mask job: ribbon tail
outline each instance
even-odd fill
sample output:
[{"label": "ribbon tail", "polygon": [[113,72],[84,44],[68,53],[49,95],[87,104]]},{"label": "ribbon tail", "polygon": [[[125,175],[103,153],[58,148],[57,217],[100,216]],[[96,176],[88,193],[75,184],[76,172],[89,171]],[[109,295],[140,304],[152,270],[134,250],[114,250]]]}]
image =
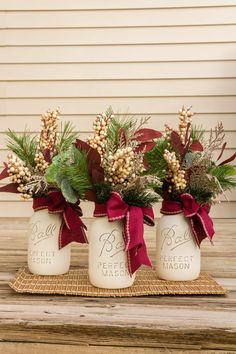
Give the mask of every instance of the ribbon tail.
[{"label": "ribbon tail", "polygon": [[146,246],[144,243],[140,248],[137,247],[136,249],[134,248],[128,251],[129,256],[128,256],[130,261],[128,262],[129,264],[129,270],[132,276],[133,272],[134,273],[143,265],[150,267],[152,267],[152,263],[149,257],[148,256]]},{"label": "ribbon tail", "polygon": [[126,216],[125,228],[124,233],[125,237],[126,249],[128,253],[128,264],[130,273],[132,274],[136,271],[143,265],[147,266],[152,267],[152,264],[148,256],[144,238],[143,212],[142,208],[136,207],[131,207]]},{"label": "ribbon tail", "polygon": [[209,215],[208,214],[204,209],[201,209],[196,215],[191,218],[191,222],[192,230],[199,248],[201,243],[205,238],[208,238],[212,243],[212,239],[215,232],[213,226],[213,222]]},{"label": "ribbon tail", "polygon": [[62,221],[59,234],[59,249],[61,249],[73,242],[84,243],[88,243],[88,241],[83,227],[79,228],[81,229],[73,230],[73,231],[68,229],[63,219]]},{"label": "ribbon tail", "polygon": [[82,221],[80,217],[74,209],[69,206],[68,205],[63,214],[63,219],[59,240],[59,248],[63,248],[64,247],[72,242],[83,243],[88,243],[88,241],[85,233],[86,227]]},{"label": "ribbon tail", "polygon": [[145,207],[147,208],[143,208],[143,219],[145,224],[149,226],[155,226],[155,224],[153,208],[149,207]]}]

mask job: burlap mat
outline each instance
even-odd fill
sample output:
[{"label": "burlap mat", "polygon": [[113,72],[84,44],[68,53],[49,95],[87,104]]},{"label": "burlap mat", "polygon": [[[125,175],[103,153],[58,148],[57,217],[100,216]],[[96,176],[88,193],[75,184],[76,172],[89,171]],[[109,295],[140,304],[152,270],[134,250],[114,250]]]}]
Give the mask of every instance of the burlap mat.
[{"label": "burlap mat", "polygon": [[209,275],[205,273],[201,273],[200,277],[196,280],[192,281],[182,282],[166,281],[158,279],[155,270],[147,269],[143,269],[138,272],[133,286],[125,289],[101,289],[92,286],[89,282],[87,269],[71,269],[66,275],[52,276],[42,276],[31,274],[27,268],[20,268],[15,277],[8,285],[17,292],[24,293],[49,294],[75,295],[91,297],[127,297],[153,295],[224,295],[227,291],[221,286]]}]

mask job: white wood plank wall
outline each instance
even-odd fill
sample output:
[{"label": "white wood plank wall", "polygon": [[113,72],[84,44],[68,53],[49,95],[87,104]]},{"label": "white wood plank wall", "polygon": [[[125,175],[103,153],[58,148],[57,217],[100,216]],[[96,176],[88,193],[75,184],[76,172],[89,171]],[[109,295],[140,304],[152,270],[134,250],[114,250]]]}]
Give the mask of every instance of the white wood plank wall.
[{"label": "white wood plank wall", "polygon": [[[0,0],[0,162],[7,154],[4,139],[4,132],[8,127],[22,133],[25,126],[30,127],[35,133],[39,128],[39,115],[49,108],[59,106],[64,115],[64,119],[72,121],[85,137],[89,133],[95,115],[110,105],[121,113],[130,112],[138,117],[142,115],[152,115],[151,123],[154,128],[162,129],[164,122],[172,125],[176,124],[176,113],[182,104],[191,104],[197,113],[196,124],[201,124],[208,130],[219,121],[223,121],[228,142],[227,157],[235,150],[236,142],[236,0],[109,0],[59,0],[55,1],[45,0],[36,1]],[[28,216],[31,212],[30,202],[19,202],[18,196],[1,193],[0,198],[0,216]],[[229,195],[230,203],[223,201],[212,210],[213,217],[234,217],[236,210],[236,192]],[[91,215],[92,209],[89,204],[84,211],[86,216]]]}]

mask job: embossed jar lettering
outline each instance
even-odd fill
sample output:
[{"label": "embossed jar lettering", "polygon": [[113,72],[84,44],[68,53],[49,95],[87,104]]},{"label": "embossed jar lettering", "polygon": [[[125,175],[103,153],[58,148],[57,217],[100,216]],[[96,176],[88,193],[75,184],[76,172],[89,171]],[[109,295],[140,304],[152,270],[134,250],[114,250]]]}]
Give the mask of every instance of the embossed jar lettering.
[{"label": "embossed jar lettering", "polygon": [[67,246],[60,250],[59,249],[59,235],[61,223],[61,216],[57,214],[49,214],[47,210],[35,211],[30,220],[28,238],[28,267],[31,272],[35,274],[46,275],[55,275],[67,273],[70,266],[70,245]]},{"label": "embossed jar lettering", "polygon": [[200,273],[200,250],[193,235],[188,220],[181,214],[174,215],[163,215],[160,220],[157,226],[157,260],[156,268],[158,276],[163,279],[181,281],[196,279]]},{"label": "embossed jar lettering", "polygon": [[128,265],[127,252],[124,251],[125,246],[122,234],[123,226],[123,221],[119,221],[109,222],[105,216],[94,220],[89,233],[89,278],[92,285],[102,288],[125,288],[131,286],[133,283],[135,278],[134,274],[131,278],[128,269]]}]

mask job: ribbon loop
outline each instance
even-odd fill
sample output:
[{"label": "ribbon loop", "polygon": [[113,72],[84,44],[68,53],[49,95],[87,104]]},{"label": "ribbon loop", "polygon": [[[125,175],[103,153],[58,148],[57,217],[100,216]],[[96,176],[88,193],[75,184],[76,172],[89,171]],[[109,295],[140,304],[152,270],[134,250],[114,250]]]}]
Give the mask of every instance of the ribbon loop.
[{"label": "ribbon loop", "polygon": [[125,251],[127,251],[128,263],[129,271],[131,275],[142,265],[153,266],[148,256],[144,238],[144,223],[153,227],[154,223],[154,216],[152,208],[144,208],[136,206],[131,206],[125,203],[120,194],[116,192],[112,192],[110,198],[106,204],[95,204],[94,216],[107,216],[110,222],[118,220],[124,220],[123,236],[125,244]]},{"label": "ribbon loop", "polygon": [[62,214],[62,220],[60,228],[59,237],[59,250],[72,242],[84,243],[88,243],[85,231],[87,229],[80,218],[82,215],[82,211],[80,207],[78,202],[75,204],[71,204],[66,201],[60,191],[50,191],[46,197],[39,197],[33,199],[33,209],[36,211],[47,209],[50,214]]},{"label": "ribbon loop", "polygon": [[210,209],[209,204],[205,203],[200,205],[193,196],[187,193],[185,193],[180,196],[180,202],[174,201],[169,201],[163,200],[162,204],[161,213],[165,215],[175,215],[183,212],[184,216],[190,220],[190,223],[193,234],[199,247],[203,239],[207,237],[212,241],[214,233],[213,222],[209,214]]}]

